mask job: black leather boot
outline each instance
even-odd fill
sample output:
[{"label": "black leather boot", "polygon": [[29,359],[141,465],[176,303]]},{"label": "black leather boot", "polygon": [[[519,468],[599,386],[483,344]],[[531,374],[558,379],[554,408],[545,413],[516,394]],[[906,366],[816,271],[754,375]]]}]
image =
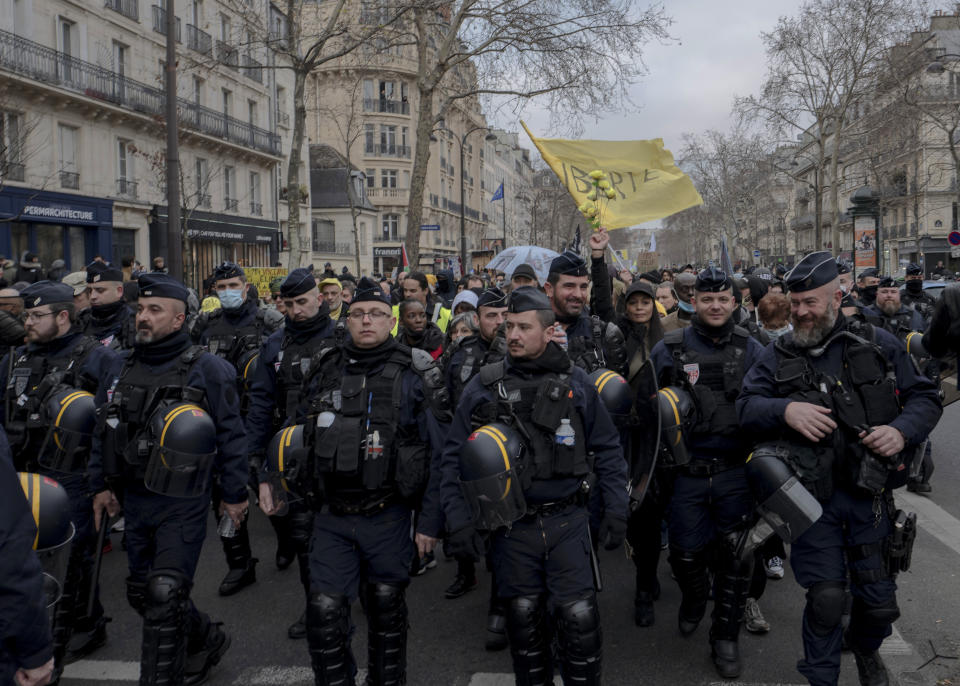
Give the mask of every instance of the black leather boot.
[{"label": "black leather boot", "polygon": [[246,519],[237,530],[236,536],[229,538],[221,537],[223,547],[229,569],[219,588],[219,595],[224,596],[230,596],[238,592],[256,581],[256,565],[258,560],[252,556]]}]

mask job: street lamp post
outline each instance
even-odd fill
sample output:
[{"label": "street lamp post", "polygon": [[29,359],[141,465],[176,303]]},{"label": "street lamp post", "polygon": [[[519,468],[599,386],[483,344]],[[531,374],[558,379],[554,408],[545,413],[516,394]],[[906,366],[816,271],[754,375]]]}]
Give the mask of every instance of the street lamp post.
[{"label": "street lamp post", "polygon": [[[466,274],[467,268],[467,247],[465,223],[465,148],[466,141],[469,135],[477,131],[485,130],[489,131],[489,126],[475,126],[464,133],[462,136],[458,137],[454,133],[454,138],[457,142],[459,146],[460,160],[460,248],[461,266],[462,274]],[[484,140],[495,140],[496,136],[492,134],[488,134]]]}]

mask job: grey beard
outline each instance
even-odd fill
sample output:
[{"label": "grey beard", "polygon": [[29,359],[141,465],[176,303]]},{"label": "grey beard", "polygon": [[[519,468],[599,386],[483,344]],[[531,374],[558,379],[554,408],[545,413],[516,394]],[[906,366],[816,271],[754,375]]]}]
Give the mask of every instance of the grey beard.
[{"label": "grey beard", "polygon": [[154,338],[153,332],[149,330],[143,329],[138,329],[135,334],[135,341],[138,343],[148,344],[153,342]]},{"label": "grey beard", "polygon": [[792,334],[794,343],[801,348],[809,348],[814,347],[821,342],[832,329],[836,321],[837,316],[837,312],[832,303],[830,303],[827,308],[826,312],[816,322],[810,329],[801,329],[796,321],[793,322],[794,328]]},{"label": "grey beard", "polygon": [[896,315],[900,308],[899,305],[891,301],[887,301],[880,308],[883,313],[888,316],[892,316]]}]

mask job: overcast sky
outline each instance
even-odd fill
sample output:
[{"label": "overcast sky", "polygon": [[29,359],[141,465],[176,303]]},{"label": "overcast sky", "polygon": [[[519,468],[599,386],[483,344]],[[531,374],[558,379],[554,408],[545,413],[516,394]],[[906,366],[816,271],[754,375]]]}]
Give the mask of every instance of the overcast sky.
[{"label": "overcast sky", "polygon": [[[730,113],[733,96],[757,92],[765,72],[765,56],[759,33],[773,29],[780,16],[795,14],[800,0],[669,0],[665,5],[674,22],[669,31],[675,40],[665,44],[649,43],[645,48],[645,62],[650,73],[631,89],[636,111],[608,116],[597,124],[589,123],[582,137],[590,139],[638,139],[663,138],[667,148],[676,155],[680,147],[682,133],[698,133],[712,128],[724,130],[732,123]],[[523,117],[535,135],[544,131],[547,118],[530,111]],[[522,145],[532,148],[528,138]]]}]

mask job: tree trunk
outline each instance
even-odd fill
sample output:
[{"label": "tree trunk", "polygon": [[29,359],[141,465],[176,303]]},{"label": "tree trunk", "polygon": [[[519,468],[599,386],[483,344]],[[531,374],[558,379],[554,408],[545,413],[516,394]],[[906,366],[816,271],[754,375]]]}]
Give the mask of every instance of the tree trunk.
[{"label": "tree trunk", "polygon": [[300,229],[300,190],[299,171],[301,160],[301,151],[305,133],[306,110],[305,95],[305,87],[306,75],[301,68],[294,68],[294,124],[291,139],[291,149],[287,169],[288,241],[289,247],[288,269],[292,270],[309,263],[311,248],[309,231],[302,235]]},{"label": "tree trunk", "polygon": [[417,269],[419,264],[420,226],[422,222],[425,184],[430,155],[430,138],[434,123],[433,106],[433,89],[426,90],[421,84],[420,91],[420,102],[416,130],[416,142],[407,216],[406,247],[412,269]]},{"label": "tree trunk", "polygon": [[830,172],[831,179],[830,194],[832,208],[831,231],[832,253],[835,256],[839,255],[841,246],[840,235],[840,228],[839,187],[838,172],[840,145],[839,127],[834,136],[834,151],[831,157]]}]

